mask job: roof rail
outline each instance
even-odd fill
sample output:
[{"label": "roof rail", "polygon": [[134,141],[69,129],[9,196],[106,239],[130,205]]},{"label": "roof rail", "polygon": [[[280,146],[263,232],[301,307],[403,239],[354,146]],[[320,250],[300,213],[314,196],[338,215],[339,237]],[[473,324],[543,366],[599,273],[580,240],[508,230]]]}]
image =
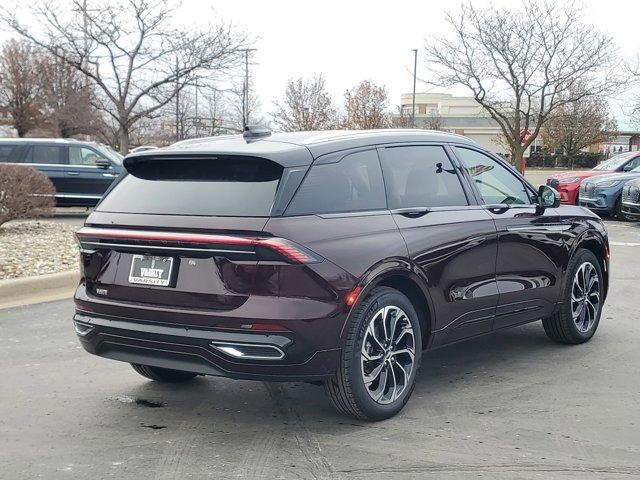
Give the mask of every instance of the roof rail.
[{"label": "roof rail", "polygon": [[248,141],[254,139],[256,139],[270,136],[272,132],[269,128],[261,126],[251,125],[245,125],[243,133],[243,138]]}]

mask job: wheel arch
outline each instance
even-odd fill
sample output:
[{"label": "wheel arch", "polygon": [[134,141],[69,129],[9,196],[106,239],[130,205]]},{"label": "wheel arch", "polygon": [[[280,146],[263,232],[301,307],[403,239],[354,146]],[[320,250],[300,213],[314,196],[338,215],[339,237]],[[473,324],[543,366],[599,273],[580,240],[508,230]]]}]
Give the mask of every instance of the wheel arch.
[{"label": "wheel arch", "polygon": [[599,262],[603,274],[605,299],[608,292],[609,282],[609,248],[608,243],[604,238],[592,231],[587,231],[577,238],[572,247],[570,252],[569,259],[572,258],[579,249],[585,249],[591,251]]},{"label": "wheel arch", "polygon": [[357,304],[374,288],[378,286],[385,286],[396,289],[407,296],[416,310],[422,331],[422,346],[425,350],[431,341],[435,315],[426,280],[419,270],[409,260],[396,258],[378,264],[370,269],[362,278],[360,284],[364,286],[351,310],[352,312]]}]

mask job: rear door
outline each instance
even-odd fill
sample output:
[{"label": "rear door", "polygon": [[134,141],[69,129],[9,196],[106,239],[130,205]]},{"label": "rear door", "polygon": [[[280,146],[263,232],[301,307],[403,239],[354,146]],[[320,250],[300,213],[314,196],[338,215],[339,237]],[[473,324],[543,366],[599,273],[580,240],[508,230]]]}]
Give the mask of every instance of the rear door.
[{"label": "rear door", "polygon": [[357,278],[361,278],[375,265],[387,258],[407,257],[406,246],[388,209],[379,157],[376,148],[372,146],[353,150],[341,151],[321,156],[314,162],[282,217],[271,218],[264,230],[295,241],[328,259]]},{"label": "rear door", "polygon": [[[116,177],[116,172],[113,166],[107,158],[96,150],[88,146],[80,145],[76,146],[72,145],[68,147],[68,163],[65,170],[67,188],[75,197],[96,200],[100,199],[109,186]],[[96,164],[101,161],[108,163],[108,166],[100,166]]]},{"label": "rear door", "polygon": [[465,147],[455,147],[455,151],[482,201],[484,209],[495,222],[498,233],[498,253],[496,265],[497,284],[500,295],[494,325],[496,329],[530,321],[544,317],[551,313],[558,299],[562,276],[561,265],[566,254],[564,236],[568,227],[562,223],[557,209],[538,209],[534,191],[509,166],[479,150]]},{"label": "rear door", "polygon": [[434,330],[436,344],[446,343],[490,331],[498,299],[495,271],[497,249],[495,225],[490,215],[466,195],[460,170],[453,163],[442,145],[389,146],[380,150],[389,207],[407,245],[410,257],[422,270],[428,280],[436,316]]},{"label": "rear door", "polygon": [[56,198],[65,198],[71,193],[66,182],[65,166],[68,160],[66,146],[52,143],[32,143],[27,150],[24,159],[24,163],[33,166],[45,174],[52,182],[56,190]]}]

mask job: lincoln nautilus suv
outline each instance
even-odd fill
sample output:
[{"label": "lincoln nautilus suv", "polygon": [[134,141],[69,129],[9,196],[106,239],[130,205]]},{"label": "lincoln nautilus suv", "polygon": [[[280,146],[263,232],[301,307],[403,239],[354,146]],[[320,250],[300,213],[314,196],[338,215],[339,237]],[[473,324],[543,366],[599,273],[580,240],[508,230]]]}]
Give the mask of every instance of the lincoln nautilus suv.
[{"label": "lincoln nautilus suv", "polygon": [[423,351],[541,319],[546,334],[557,343],[578,344],[588,341],[598,328],[609,279],[608,235],[598,216],[579,206],[561,206],[558,192],[545,185],[536,190],[506,162],[465,137],[440,132],[401,130],[276,133],[257,127],[248,127],[243,135],[199,139],[166,148],[131,154],[124,159],[125,173],[117,179],[77,234],[81,250],[82,278],[75,295],[74,326],[83,347],[90,353],[131,364],[140,375],[159,382],[184,382],[203,375],[267,381],[303,381],[323,385],[332,404],[343,414],[366,420],[383,420],[401,411],[418,381]]}]

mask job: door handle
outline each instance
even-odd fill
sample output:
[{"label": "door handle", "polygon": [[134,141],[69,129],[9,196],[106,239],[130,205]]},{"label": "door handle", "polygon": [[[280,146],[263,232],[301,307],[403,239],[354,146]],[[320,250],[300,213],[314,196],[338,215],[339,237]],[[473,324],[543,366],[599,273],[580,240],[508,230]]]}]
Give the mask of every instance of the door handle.
[{"label": "door handle", "polygon": [[115,174],[109,173],[103,173],[102,176],[104,177],[111,178],[115,178]]},{"label": "door handle", "polygon": [[78,176],[79,174],[79,172],[69,171],[68,170],[67,175],[74,176]]},{"label": "door handle", "polygon": [[432,210],[427,207],[411,207],[407,208],[404,208],[393,210],[393,213],[402,215],[411,218],[418,218],[428,213]]},{"label": "door handle", "polygon": [[493,212],[498,213],[503,212],[509,209],[511,207],[507,204],[490,204],[488,205],[484,205],[484,208]]}]

